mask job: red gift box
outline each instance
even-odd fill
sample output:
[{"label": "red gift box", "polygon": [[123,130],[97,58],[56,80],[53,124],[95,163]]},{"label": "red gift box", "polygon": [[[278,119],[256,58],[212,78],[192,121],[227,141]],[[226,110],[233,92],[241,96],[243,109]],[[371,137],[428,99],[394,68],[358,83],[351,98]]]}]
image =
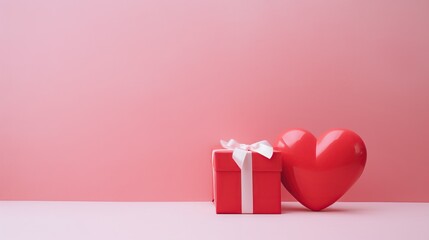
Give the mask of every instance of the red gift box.
[{"label": "red gift box", "polygon": [[[274,151],[271,160],[255,152],[251,153],[252,168],[253,198],[253,213],[258,214],[277,214],[281,213],[281,171],[282,167],[281,154],[279,151]],[[212,160],[213,166],[213,185],[214,201],[216,208],[216,213],[242,213],[241,169],[232,158],[233,151],[225,149],[213,150]]]}]

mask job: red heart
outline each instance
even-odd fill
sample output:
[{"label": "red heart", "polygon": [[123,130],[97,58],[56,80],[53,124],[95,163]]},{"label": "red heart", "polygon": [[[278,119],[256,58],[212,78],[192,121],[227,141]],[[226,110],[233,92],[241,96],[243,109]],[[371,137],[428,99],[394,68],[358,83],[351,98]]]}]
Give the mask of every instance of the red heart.
[{"label": "red heart", "polygon": [[355,183],[362,173],[365,166],[367,153],[365,145],[362,139],[355,133],[351,131],[342,129],[337,129],[329,131],[317,139],[309,132],[301,129],[295,129],[286,132],[280,136],[277,142],[277,149],[283,152],[282,182],[288,191],[302,204],[308,208],[315,211],[321,210],[329,206],[338,200]]}]

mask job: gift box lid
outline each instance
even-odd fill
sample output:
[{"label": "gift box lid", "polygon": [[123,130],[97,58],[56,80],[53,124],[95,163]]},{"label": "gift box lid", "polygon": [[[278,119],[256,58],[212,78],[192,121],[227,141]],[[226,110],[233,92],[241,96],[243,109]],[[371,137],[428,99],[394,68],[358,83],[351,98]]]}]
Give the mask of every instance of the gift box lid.
[{"label": "gift box lid", "polygon": [[[252,152],[252,167],[253,171],[278,172],[280,172],[282,168],[282,155],[280,151],[274,150],[273,155],[270,160],[263,156],[258,153]],[[218,150],[213,150],[212,155],[212,161],[213,167],[215,171],[241,171],[239,167],[232,158],[233,150],[223,149],[216,149]]]}]

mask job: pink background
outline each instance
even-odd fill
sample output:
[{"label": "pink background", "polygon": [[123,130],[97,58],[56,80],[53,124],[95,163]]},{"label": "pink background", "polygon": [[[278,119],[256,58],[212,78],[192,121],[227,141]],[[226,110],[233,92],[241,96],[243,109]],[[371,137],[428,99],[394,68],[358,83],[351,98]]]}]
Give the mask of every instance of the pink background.
[{"label": "pink background", "polygon": [[[109,1],[0,0],[0,199],[35,200],[207,201],[211,199],[210,149],[217,146],[219,139],[235,138],[246,143],[266,138],[272,142],[285,128],[304,127],[317,135],[332,127],[352,128],[366,141],[368,152],[367,168],[359,181],[344,197],[344,201],[429,201],[429,157],[428,150],[429,126],[429,0],[402,1],[380,0],[348,1],[340,0],[314,1],[253,1],[243,0],[201,1],[197,0],[181,1]],[[292,199],[284,192],[284,200]]]}]

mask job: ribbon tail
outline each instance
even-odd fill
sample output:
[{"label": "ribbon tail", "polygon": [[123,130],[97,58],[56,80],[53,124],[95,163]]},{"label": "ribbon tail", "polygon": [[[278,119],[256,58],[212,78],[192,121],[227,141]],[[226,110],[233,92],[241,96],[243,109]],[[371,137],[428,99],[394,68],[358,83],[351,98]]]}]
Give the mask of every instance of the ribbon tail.
[{"label": "ribbon tail", "polygon": [[241,170],[243,167],[243,165],[246,159],[248,151],[242,149],[236,148],[233,152],[233,159],[239,167]]}]

